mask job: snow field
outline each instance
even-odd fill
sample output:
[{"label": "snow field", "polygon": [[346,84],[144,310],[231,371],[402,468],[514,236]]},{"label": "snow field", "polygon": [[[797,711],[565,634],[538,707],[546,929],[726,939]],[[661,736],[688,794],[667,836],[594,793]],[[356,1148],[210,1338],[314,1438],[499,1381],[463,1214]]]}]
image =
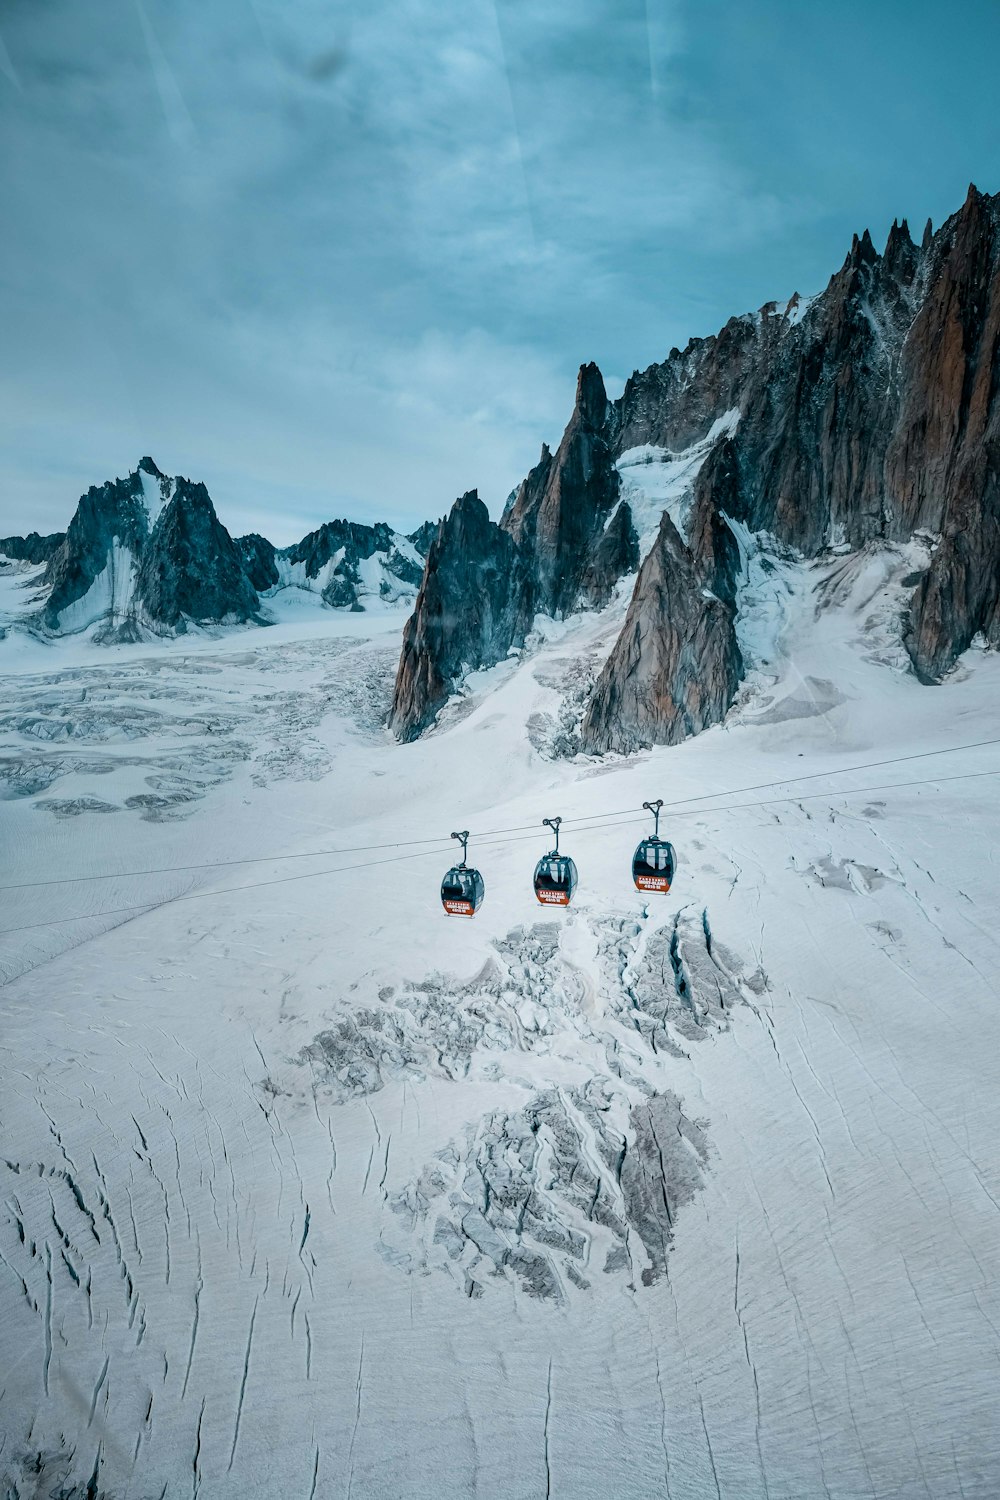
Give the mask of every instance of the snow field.
[{"label": "snow field", "polygon": [[[743,595],[753,675],[727,724],[679,747],[606,762],[550,758],[551,736],[585,664],[611,647],[624,601],[540,633],[526,657],[475,676],[432,735],[402,748],[379,730],[402,616],[294,615],[274,630],[158,646],[17,650],[6,677],[0,754],[47,783],[0,802],[5,883],[442,836],[436,852],[356,871],[357,853],[0,893],[1,927],[151,900],[151,910],[3,936],[0,1200],[0,1474],[23,1495],[74,1482],[105,1495],[507,1497],[990,1497],[1000,1484],[996,1410],[1000,1081],[995,912],[996,782],[945,778],[1000,769],[995,746],[836,776],[842,768],[1000,737],[996,658],[972,651],[944,687],[926,690],[900,672],[893,634],[908,556],[890,549],[808,567],[780,558]],[[529,888],[534,861],[550,839],[540,820],[637,809],[652,796],[705,799],[663,814],[681,861],[671,896],[645,900],[629,888],[629,861],[646,819],[562,832],[582,879],[568,914],[540,909]],[[467,827],[488,895],[474,922],[445,918],[436,898],[454,827]],[[194,797],[128,806],[170,774]],[[817,772],[814,781],[714,796]]]}]

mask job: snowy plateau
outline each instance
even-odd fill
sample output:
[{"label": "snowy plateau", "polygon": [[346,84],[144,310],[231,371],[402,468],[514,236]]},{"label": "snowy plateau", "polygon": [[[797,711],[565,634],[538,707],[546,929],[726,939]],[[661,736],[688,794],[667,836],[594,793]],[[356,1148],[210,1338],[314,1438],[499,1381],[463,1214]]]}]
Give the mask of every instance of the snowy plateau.
[{"label": "snowy plateau", "polygon": [[[298,588],[276,597],[274,626],[127,645],[43,641],[13,630],[0,643],[0,1136],[0,1495],[30,1497],[556,1500],[986,1500],[1000,1493],[1000,941],[995,923],[1000,660],[974,645],[939,687],[920,686],[900,641],[901,615],[924,542],[833,550],[809,562],[737,527],[743,567],[736,627],[748,673],[725,723],[676,747],[601,759],[572,753],[581,703],[620,631],[633,579],[601,610],[541,623],[522,652],[467,680],[427,735],[399,745],[385,731],[407,605],[374,598],[365,614],[331,610]],[[630,450],[619,466],[646,547],[664,507],[682,524],[698,451]],[[645,898],[631,887],[630,857],[657,796],[680,863],[671,894]],[[437,898],[456,829],[467,827],[487,898],[475,921],[447,918]],[[567,912],[539,908],[530,881],[555,813],[581,876]],[[38,573],[21,567],[0,578],[8,616]]]}]

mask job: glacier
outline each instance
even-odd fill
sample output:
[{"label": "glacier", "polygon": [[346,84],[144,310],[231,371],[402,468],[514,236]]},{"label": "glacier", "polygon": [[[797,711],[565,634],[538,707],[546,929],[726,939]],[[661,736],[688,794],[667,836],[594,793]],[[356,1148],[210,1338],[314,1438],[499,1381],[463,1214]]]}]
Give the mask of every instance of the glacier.
[{"label": "glacier", "polygon": [[[676,747],[601,760],[554,747],[552,725],[571,724],[579,679],[598,669],[619,632],[627,595],[536,633],[523,653],[469,680],[422,740],[400,746],[384,730],[406,606],[378,599],[364,615],[330,611],[297,588],[276,595],[271,629],[134,645],[0,640],[0,1009],[0,1307],[0,1477],[7,1495],[477,1497],[710,1500],[883,1496],[986,1499],[1000,1490],[995,1378],[1000,1347],[1000,1018],[995,914],[1000,661],[974,647],[939,688],[918,685],[898,639],[905,578],[933,539],[803,560],[746,533],[738,626],[751,670],[726,723]],[[631,888],[628,864],[655,795],[680,861],[671,895],[645,899]],[[574,906],[556,918],[536,905],[529,877],[554,813],[582,875]],[[455,827],[466,827],[488,894],[474,922],[446,918],[437,898]],[[669,461],[632,455],[622,470],[654,506],[685,503],[682,483],[659,495]]]}]

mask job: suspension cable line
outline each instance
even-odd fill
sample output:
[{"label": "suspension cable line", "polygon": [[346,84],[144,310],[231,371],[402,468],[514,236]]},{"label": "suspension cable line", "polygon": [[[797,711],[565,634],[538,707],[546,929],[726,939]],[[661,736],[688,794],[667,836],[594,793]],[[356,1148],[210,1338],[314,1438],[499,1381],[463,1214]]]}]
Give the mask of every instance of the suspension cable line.
[{"label": "suspension cable line", "polygon": [[[0,892],[27,890],[65,884],[89,883],[99,880],[127,879],[167,873],[183,873],[261,863],[271,863],[409,848],[433,844],[427,853],[439,853],[451,846],[439,836],[369,845],[215,860],[191,864],[151,867],[141,870],[112,871],[0,885]],[[693,802],[701,802],[818,779],[1000,745],[998,738],[955,746],[778,779],[772,781],[692,795],[663,802],[665,809],[682,808]],[[599,824],[638,813],[643,809],[632,807],[608,812],[564,818],[566,825]],[[471,838],[488,840],[534,830],[537,825],[534,823],[472,833]]]},{"label": "suspension cable line", "polygon": [[[436,848],[319,871],[313,871],[209,891],[193,892],[101,911],[87,912],[0,930],[0,937],[80,921],[161,909],[177,902],[205,899],[310,879],[315,879],[441,854]],[[877,785],[840,791],[828,791],[725,805],[720,807],[690,809],[674,814],[674,818],[691,817],[709,818],[716,814],[790,804],[796,805],[809,800],[831,800],[866,795],[870,793],[944,784],[1000,775],[998,769]],[[622,817],[616,822],[576,831],[583,834],[613,831],[618,827],[648,822],[644,817]],[[504,837],[498,836],[484,840],[498,846],[538,838],[537,827],[533,832]]]}]

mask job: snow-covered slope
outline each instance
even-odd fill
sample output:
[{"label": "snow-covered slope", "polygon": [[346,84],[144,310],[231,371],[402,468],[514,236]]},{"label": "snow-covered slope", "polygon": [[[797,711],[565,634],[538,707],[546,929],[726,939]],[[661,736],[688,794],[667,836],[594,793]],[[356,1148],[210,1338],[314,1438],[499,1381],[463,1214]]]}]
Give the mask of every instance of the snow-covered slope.
[{"label": "snow-covered slope", "polygon": [[682,536],[686,536],[693,482],[710,451],[721,436],[735,432],[739,419],[739,409],[733,409],[715,422],[704,439],[677,453],[649,444],[627,450],[616,463],[623,482],[621,496],[630,506],[639,542],[640,558],[645,558],[654,543],[662,515],[666,510]]},{"label": "snow-covered slope", "polygon": [[[933,692],[902,671],[898,615],[909,551],[871,548],[805,565],[747,536],[738,628],[752,671],[724,728],[627,760],[565,759],[581,689],[614,644],[625,602],[540,629],[527,653],[471,678],[428,737],[403,747],[384,734],[402,614],[331,614],[306,601],[270,632],[186,645],[95,648],[2,642],[0,959],[5,975],[0,1102],[0,1472],[11,1494],[298,1496],[727,1500],[875,1496],[991,1497],[1000,1490],[995,1398],[1000,1322],[1000,1026],[995,871],[1000,724],[1000,662],[976,650]],[[630,888],[629,860],[652,796],[677,804],[665,824],[681,860],[672,895],[646,901]],[[474,923],[444,917],[436,895],[455,827],[469,827],[488,897]],[[577,901],[564,915],[537,907],[529,879],[556,812],[582,876]]]}]

